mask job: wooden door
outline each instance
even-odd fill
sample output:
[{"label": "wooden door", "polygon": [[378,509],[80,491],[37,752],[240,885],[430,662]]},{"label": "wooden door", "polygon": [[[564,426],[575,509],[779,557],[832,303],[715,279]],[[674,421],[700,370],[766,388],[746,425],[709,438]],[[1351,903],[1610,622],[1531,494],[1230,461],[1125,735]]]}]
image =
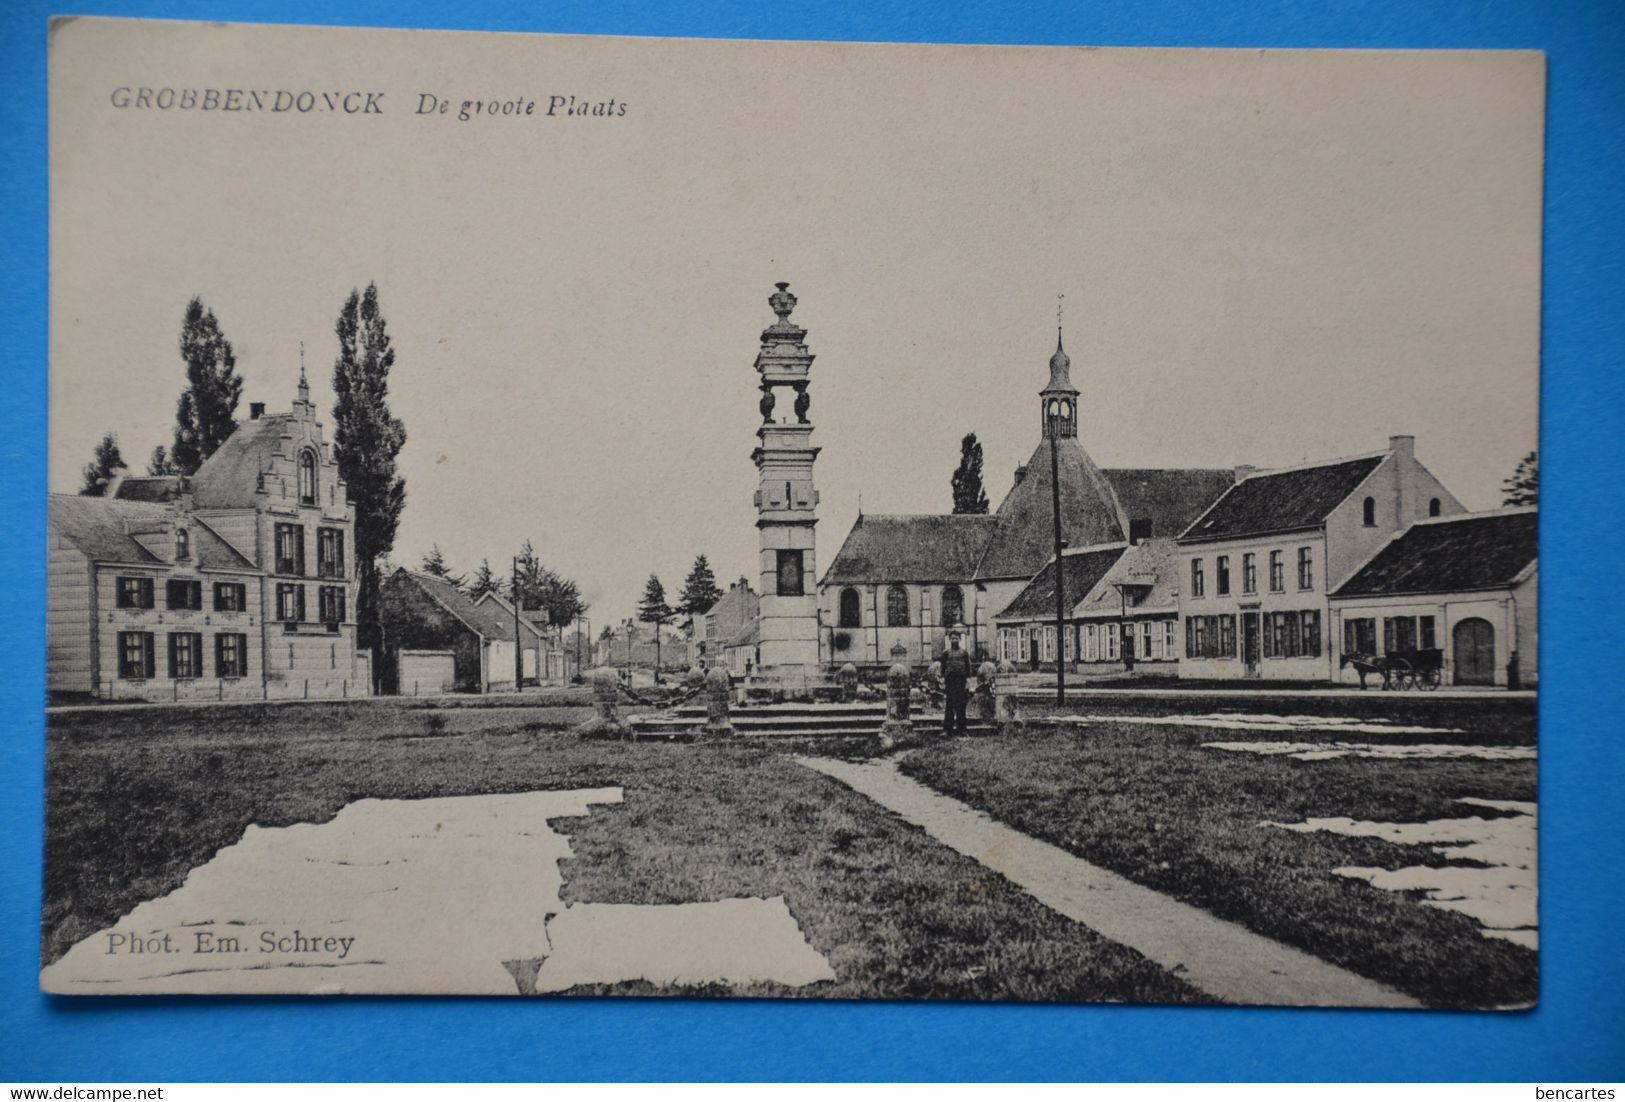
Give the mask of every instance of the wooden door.
[{"label": "wooden door", "polygon": [[1453,629],[1454,682],[1459,685],[1495,685],[1495,660],[1494,629],[1488,621],[1476,617],[1460,621]]}]

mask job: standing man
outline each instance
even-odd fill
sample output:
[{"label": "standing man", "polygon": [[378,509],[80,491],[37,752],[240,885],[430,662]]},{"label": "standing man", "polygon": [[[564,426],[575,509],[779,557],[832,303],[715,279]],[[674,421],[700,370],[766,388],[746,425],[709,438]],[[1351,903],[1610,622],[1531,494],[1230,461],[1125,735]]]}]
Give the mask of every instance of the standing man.
[{"label": "standing man", "polygon": [[969,693],[968,682],[972,672],[972,658],[962,645],[962,626],[956,624],[950,627],[948,634],[948,645],[940,659],[946,699],[944,718],[944,735],[968,735],[966,712]]}]

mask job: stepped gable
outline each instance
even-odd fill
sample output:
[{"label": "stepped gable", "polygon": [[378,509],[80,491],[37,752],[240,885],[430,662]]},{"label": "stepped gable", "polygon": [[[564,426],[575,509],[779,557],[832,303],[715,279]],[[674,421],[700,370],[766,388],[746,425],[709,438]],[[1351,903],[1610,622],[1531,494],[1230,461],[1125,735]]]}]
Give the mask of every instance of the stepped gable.
[{"label": "stepped gable", "polygon": [[1380,465],[1387,453],[1252,475],[1232,487],[1181,535],[1182,543],[1301,530],[1316,527]]},{"label": "stepped gable", "polygon": [[[1073,608],[1087,596],[1128,550],[1124,545],[1069,552],[1062,557],[1062,572],[1069,617]],[[1055,613],[1056,567],[1052,558],[1005,609],[997,614],[997,618],[1053,617]]]},{"label": "stepped gable", "polygon": [[1123,513],[1131,525],[1140,520],[1151,520],[1150,531],[1137,533],[1138,538],[1172,538],[1180,534],[1236,483],[1233,469],[1155,469],[1135,468],[1131,469],[1105,469],[1103,473],[1112,486]]},{"label": "stepped gable", "polygon": [[826,572],[821,584],[861,584],[961,582],[972,580],[978,560],[998,522],[994,516],[970,514],[939,515],[860,515]]},{"label": "stepped gable", "polygon": [[1394,538],[1332,595],[1339,597],[1461,592],[1511,587],[1538,558],[1538,511],[1533,507],[1419,521]]},{"label": "stepped gable", "polygon": [[[1048,440],[1041,441],[1025,467],[1026,474],[1010,491],[995,514],[997,524],[975,572],[976,579],[1033,577],[1054,554],[1054,535],[1049,446]],[[1056,440],[1063,536],[1071,547],[1083,547],[1127,541],[1128,525],[1111,483],[1073,436],[1062,436]]]}]

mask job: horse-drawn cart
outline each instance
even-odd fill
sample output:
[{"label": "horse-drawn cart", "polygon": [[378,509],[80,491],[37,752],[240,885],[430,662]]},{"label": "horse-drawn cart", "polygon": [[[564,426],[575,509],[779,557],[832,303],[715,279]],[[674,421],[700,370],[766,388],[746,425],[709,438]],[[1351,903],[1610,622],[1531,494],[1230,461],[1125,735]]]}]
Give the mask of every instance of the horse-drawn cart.
[{"label": "horse-drawn cart", "polygon": [[1344,655],[1341,662],[1343,666],[1353,666],[1360,675],[1361,689],[1365,688],[1367,674],[1379,674],[1382,678],[1381,689],[1388,690],[1416,689],[1429,692],[1438,688],[1442,679],[1442,650],[1437,647],[1393,652],[1383,655]]}]

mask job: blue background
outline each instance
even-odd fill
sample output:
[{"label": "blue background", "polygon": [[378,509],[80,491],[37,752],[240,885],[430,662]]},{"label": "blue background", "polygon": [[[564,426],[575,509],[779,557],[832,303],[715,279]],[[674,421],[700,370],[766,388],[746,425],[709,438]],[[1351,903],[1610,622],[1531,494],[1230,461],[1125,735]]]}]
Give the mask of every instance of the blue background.
[{"label": "blue background", "polygon": [[[1625,3],[1429,3],[1377,0],[1331,6],[1294,0],[1111,0],[1091,5],[988,0],[814,5],[756,0],[436,4],[414,0],[221,0],[191,3],[95,0],[58,7],[6,0],[0,61],[0,174],[8,191],[0,219],[0,480],[7,516],[0,534],[0,685],[8,719],[0,749],[0,1080],[42,1080],[701,1078],[1472,1079],[1575,1081],[1625,1078],[1625,957],[1615,928],[1625,902],[1621,804],[1625,799],[1625,726],[1620,715],[1621,353],[1625,340]],[[1542,1000],[1535,1012],[1506,1014],[719,1001],[235,1000],[47,1000],[36,992],[42,807],[43,597],[47,331],[46,17],[54,12],[194,19],[717,37],[1123,45],[1544,49],[1549,55],[1543,386]]]}]

